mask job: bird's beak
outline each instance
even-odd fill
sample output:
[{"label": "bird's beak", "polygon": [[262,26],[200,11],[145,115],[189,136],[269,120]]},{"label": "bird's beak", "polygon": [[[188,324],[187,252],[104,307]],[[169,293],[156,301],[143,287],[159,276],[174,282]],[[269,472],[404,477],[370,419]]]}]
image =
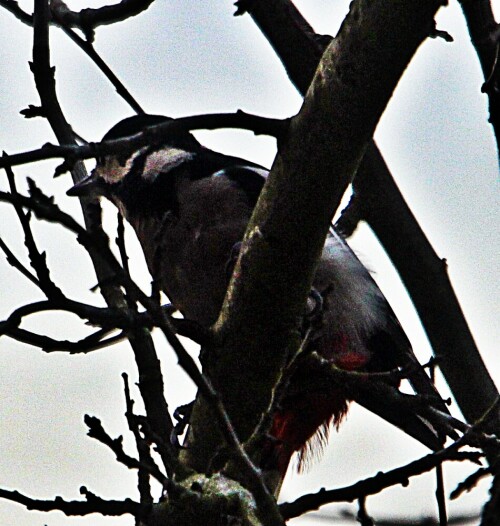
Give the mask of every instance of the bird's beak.
[{"label": "bird's beak", "polygon": [[94,197],[103,195],[105,192],[105,184],[102,178],[98,177],[94,170],[89,176],[82,180],[78,182],[66,192],[68,196],[89,197]]}]

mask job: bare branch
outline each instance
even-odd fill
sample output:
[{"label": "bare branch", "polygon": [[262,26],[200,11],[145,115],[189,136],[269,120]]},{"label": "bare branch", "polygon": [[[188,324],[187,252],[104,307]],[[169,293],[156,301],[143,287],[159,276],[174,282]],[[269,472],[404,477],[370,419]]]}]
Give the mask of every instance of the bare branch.
[{"label": "bare branch", "polygon": [[51,12],[55,20],[61,24],[70,27],[77,27],[84,33],[88,41],[93,41],[95,28],[101,25],[113,24],[117,22],[120,22],[137,15],[148,9],[154,0],[122,0],[117,4],[109,5],[94,9],[90,8],[83,9],[78,12],[70,10],[63,0],[51,0]]},{"label": "bare branch", "polygon": [[[399,484],[406,486],[411,477],[427,472],[447,461],[461,461],[465,460],[480,464],[480,460],[484,453],[468,451],[464,452],[458,451],[464,446],[471,445],[479,448],[486,449],[485,444],[493,445],[497,459],[500,449],[500,440],[495,437],[481,436],[480,442],[476,442],[479,433],[484,425],[484,421],[479,421],[476,425],[467,429],[463,436],[446,448],[425,456],[404,466],[385,473],[380,472],[375,476],[358,482],[350,486],[334,490],[321,490],[315,494],[304,495],[293,502],[282,504],[280,509],[285,520],[302,515],[308,511],[315,509],[327,503],[345,501],[350,502],[378,493],[384,489]],[[497,401],[483,417],[486,421],[490,414],[494,414],[500,401]]]},{"label": "bare branch", "polygon": [[65,340],[57,340],[47,336],[31,332],[24,329],[17,328],[13,328],[8,330],[2,331],[6,335],[18,341],[32,345],[47,353],[59,351],[67,352],[70,354],[85,354],[97,350],[108,347],[124,339],[125,335],[123,333],[106,339],[101,339],[102,331],[93,334],[88,337],[76,342]]},{"label": "bare branch", "polygon": [[318,493],[303,496],[290,503],[280,504],[280,510],[285,520],[297,517],[307,512],[329,503],[345,501],[349,502],[376,494],[389,487],[397,485],[407,486],[411,477],[419,475],[429,471],[445,461],[470,461],[477,462],[482,453],[457,451],[456,442],[449,447],[428,455],[399,468],[384,473],[380,472],[373,477],[359,481],[348,487],[330,490],[321,489]]},{"label": "bare branch", "polygon": [[[439,526],[438,520],[431,516],[423,516],[412,518],[405,516],[384,516],[377,515],[376,522],[376,526]],[[329,523],[349,521],[355,523],[358,521],[357,516],[349,510],[345,509],[336,514],[321,512],[313,512],[307,515],[312,519],[317,519],[323,521],[329,521]],[[472,513],[468,514],[457,514],[453,515],[448,518],[447,526],[463,526],[470,523],[476,524],[480,517],[479,513]]]},{"label": "bare branch", "polygon": [[20,262],[20,261],[9,248],[2,238],[0,238],[0,248],[6,256],[8,263],[16,269],[30,281],[40,288],[40,285],[37,277],[31,273],[31,271]]},{"label": "bare branch", "polygon": [[[349,234],[354,231],[359,220],[366,220],[381,242],[399,273],[415,305],[432,345],[435,355],[441,358],[440,366],[460,408],[469,423],[474,423],[496,399],[498,391],[481,358],[441,260],[436,254],[405,202],[376,144],[371,141],[359,166],[354,182],[354,195],[339,224],[344,233]],[[241,12],[247,11],[264,33],[282,61],[293,83],[304,94],[310,83],[320,57],[328,42],[328,37],[317,35],[289,0],[244,0],[237,3]],[[463,0],[462,8],[470,13],[468,23],[475,21],[477,40],[488,48],[485,52],[486,77],[492,72],[494,46],[498,40],[499,32],[495,29],[489,0],[469,1]],[[499,432],[500,418],[490,423],[490,430]],[[463,370],[471,372],[467,382],[463,382]],[[494,42],[481,39],[491,36]],[[479,391],[484,395],[477,397]]]},{"label": "bare branch", "polygon": [[[38,285],[48,298],[52,298],[57,299],[63,297],[63,293],[55,284],[51,279],[49,270],[47,266],[45,253],[40,253],[37,247],[31,228],[29,213],[25,213],[20,205],[13,203],[15,210],[24,233],[24,242],[27,249],[31,265],[36,272]],[[14,174],[11,168],[7,167],[5,168],[11,192],[14,196],[18,194],[15,182]]]},{"label": "bare branch", "polygon": [[144,506],[130,499],[120,500],[104,500],[92,494],[83,486],[80,491],[86,496],[86,501],[66,501],[60,497],[57,497],[53,500],[45,500],[33,499],[16,491],[0,489],[0,498],[19,503],[25,506],[28,510],[49,511],[58,510],[69,516],[84,516],[93,513],[98,513],[105,516],[119,516],[128,514],[137,517],[142,517],[147,515],[150,510],[150,506]]},{"label": "bare branch", "polygon": [[[115,88],[117,93],[127,102],[136,113],[144,113],[143,109],[130,93],[127,89],[97,52],[91,42],[86,41],[71,29],[61,24],[61,28],[71,40],[85,52],[112,84]],[[20,8],[17,1],[13,0],[0,0],[0,6],[4,8],[15,16],[22,22],[29,26],[33,26],[33,17]],[[40,108],[31,105],[28,109],[20,112],[27,117],[40,116],[44,116],[43,112],[40,112]],[[51,23],[55,22],[52,19]]]},{"label": "bare branch", "polygon": [[[150,452],[150,445],[140,433],[140,426],[137,418],[133,411],[134,402],[131,397],[127,374],[122,372],[122,378],[124,382],[124,389],[126,405],[126,410],[125,414],[128,424],[129,430],[133,433],[139,455],[139,459],[140,463],[138,471],[138,488],[140,496],[140,502],[144,504],[153,504],[153,498],[151,494],[150,475],[149,470],[143,466],[156,466]],[[171,477],[172,473],[169,469],[169,466],[164,466],[167,470],[167,475]]]},{"label": "bare branch", "polygon": [[483,509],[481,520],[481,526],[498,526],[498,521],[500,506],[500,476],[497,474],[494,478],[490,490],[490,499],[485,505]]},{"label": "bare branch", "polygon": [[157,465],[153,461],[151,457],[147,460],[138,460],[128,455],[124,452],[122,442],[123,436],[113,439],[107,434],[98,418],[85,415],[84,420],[89,429],[88,436],[97,440],[111,449],[116,456],[116,459],[130,469],[146,470],[150,474],[162,485],[164,489],[168,488],[171,482],[159,469]]},{"label": "bare branch", "polygon": [[[251,130],[256,134],[263,134],[273,136],[279,139],[286,134],[288,124],[287,120],[267,118],[249,114],[240,110],[235,113],[219,114],[207,114],[175,119],[158,125],[148,127],[142,132],[132,136],[111,141],[105,141],[98,143],[91,143],[79,146],[75,145],[64,145],[58,146],[51,144],[46,144],[42,148],[23,153],[10,155],[6,158],[0,157],[0,168],[19,165],[37,161],[55,158],[64,158],[71,161],[102,157],[112,154],[128,153],[145,145],[159,142],[171,133],[175,134],[198,129],[206,129],[235,128]],[[66,166],[66,170],[70,167]]]},{"label": "bare branch", "polygon": [[488,95],[490,116],[489,121],[492,125],[496,136],[497,146],[500,153],[500,62],[499,58],[500,52],[500,25],[495,20],[490,0],[459,0],[467,23],[471,40],[479,59],[482,68],[485,81],[481,90]]},{"label": "bare branch", "polygon": [[[54,70],[50,65],[49,36],[48,32],[49,18],[48,0],[38,0],[35,4],[33,23],[34,32],[33,59],[33,72],[36,86],[40,96],[42,108],[60,144],[72,146],[75,142],[73,133],[63,114],[58,101],[55,87]],[[160,365],[150,333],[143,329],[130,331],[129,338],[139,372],[139,386],[145,405],[147,414],[151,421],[151,427],[159,434],[169,436],[173,426],[169,415],[167,403],[165,399],[163,379]],[[101,223],[101,209],[97,200],[81,199],[82,208],[87,228],[91,235],[79,236],[94,240],[87,244],[99,282],[102,284],[101,291],[108,305],[119,308],[127,307],[121,289],[109,281],[117,273],[122,276],[123,270],[109,251],[108,240]],[[86,172],[82,161],[77,161],[72,170],[72,178],[75,183],[85,178]],[[103,250],[95,250],[96,240],[99,240],[97,244]],[[101,252],[108,256],[103,260]]]},{"label": "bare branch", "polygon": [[481,480],[487,476],[491,476],[492,472],[490,468],[480,468],[470,475],[463,481],[459,483],[455,489],[450,493],[450,499],[455,500],[465,492],[471,491]]},{"label": "bare branch", "polygon": [[448,526],[448,521],[447,512],[445,491],[444,480],[443,468],[442,464],[435,467],[436,479],[436,488],[435,495],[438,509],[439,521],[439,526]]},{"label": "bare branch", "polygon": [[242,15],[247,11],[268,40],[283,64],[290,79],[300,93],[305,94],[310,84],[320,60],[326,48],[332,39],[331,36],[316,34],[313,29],[290,0],[240,0],[235,3],[237,7],[236,15]]}]

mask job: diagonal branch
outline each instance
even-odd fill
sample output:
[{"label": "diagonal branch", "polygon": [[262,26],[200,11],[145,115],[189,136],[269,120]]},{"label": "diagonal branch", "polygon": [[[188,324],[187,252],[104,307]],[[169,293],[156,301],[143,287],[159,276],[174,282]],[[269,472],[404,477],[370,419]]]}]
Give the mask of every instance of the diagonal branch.
[{"label": "diagonal branch", "polygon": [[[91,42],[86,41],[70,28],[60,24],[61,28],[70,39],[79,47],[83,50],[109,80],[115,88],[117,92],[131,107],[137,113],[144,113],[143,109],[130,93],[127,89],[97,52]],[[0,0],[0,6],[4,8],[15,16],[19,20],[23,23],[29,26],[33,26],[33,16],[21,9],[16,0]],[[51,23],[55,23],[52,19]],[[26,114],[24,111],[20,113]]]},{"label": "diagonal branch", "polygon": [[446,461],[467,461],[478,462],[482,454],[475,452],[463,452],[457,451],[456,443],[438,452],[427,455],[406,465],[384,473],[380,472],[373,477],[359,481],[349,487],[329,490],[322,489],[318,493],[301,496],[293,502],[280,505],[280,511],[286,520],[302,515],[308,511],[314,510],[326,504],[336,502],[351,502],[357,499],[376,494],[389,487],[396,485],[408,485],[410,478],[427,472]]},{"label": "diagonal branch", "polygon": [[[377,1],[355,0],[336,40],[325,52],[299,114],[291,120],[288,135],[283,142],[249,224],[238,260],[215,331],[220,340],[220,348],[208,354],[207,369],[214,386],[218,390],[241,441],[248,439],[271,404],[272,393],[287,359],[295,354],[300,343],[298,324],[310,289],[315,266],[330,225],[331,218],[355,172],[378,121],[399,79],[419,45],[434,27],[433,19],[441,1]],[[213,414],[201,398],[194,405],[189,449],[182,452],[189,465],[199,470],[205,470],[222,439],[216,433],[208,434]]]},{"label": "diagonal branch", "polygon": [[[469,423],[476,422],[498,397],[498,391],[482,360],[447,274],[446,261],[441,259],[433,249],[388,172],[378,165],[386,163],[380,158],[373,166],[364,166],[353,184],[354,193],[363,196],[363,216],[388,252],[406,287],[418,312],[444,376],[464,416]],[[500,432],[500,413],[490,421],[489,432]],[[464,382],[463,372],[467,370],[467,382]]]},{"label": "diagonal branch", "polygon": [[[349,210],[355,214],[343,214],[341,228],[345,233],[352,233],[359,220],[366,220],[384,247],[401,276],[421,319],[436,356],[440,357],[440,367],[462,412],[469,423],[473,423],[495,402],[498,392],[483,362],[449,280],[444,264],[437,255],[404,200],[383,158],[374,141],[370,141],[359,166],[353,185],[354,193]],[[310,83],[318,61],[318,55],[329,39],[314,32],[289,0],[244,0],[239,2],[262,30],[282,61],[293,84],[304,94]],[[491,12],[488,0],[472,1],[463,0],[463,10]],[[492,421],[490,429],[499,432],[500,418]],[[470,375],[467,382],[463,382],[463,370],[469,371]],[[491,28],[491,19],[488,15],[486,25]]]},{"label": "diagonal branch", "polygon": [[89,429],[87,435],[97,440],[107,446],[115,454],[117,461],[121,463],[130,469],[144,470],[151,475],[162,485],[165,490],[170,486],[171,482],[161,471],[151,458],[143,459],[139,460],[126,454],[123,448],[123,436],[114,439],[110,437],[103,427],[101,421],[96,417],[85,415],[84,420]]},{"label": "diagonal branch", "polygon": [[[14,196],[0,192],[0,200],[4,199],[10,202],[13,200],[33,211],[40,218],[60,223],[77,235],[80,242],[90,254],[99,255],[115,277],[115,281],[123,285],[129,298],[140,303],[147,309],[153,323],[160,328],[177,356],[180,365],[194,382],[215,414],[215,420],[234,457],[235,463],[253,493],[259,500],[259,504],[269,520],[269,525],[282,526],[282,521],[277,510],[276,503],[266,487],[259,471],[253,464],[240,442],[219,395],[207,377],[200,372],[194,360],[185,349],[176,334],[174,325],[166,314],[165,309],[153,299],[144,294],[118,262],[107,244],[103,244],[102,239],[91,234],[70,216],[59,209],[57,205],[39,191],[34,198],[29,199],[19,194]],[[12,317],[12,324],[26,314],[54,306],[54,302],[39,302],[39,303],[17,309]],[[66,300],[68,309],[73,309],[81,314],[85,312],[94,315],[109,314],[109,310],[94,308]],[[164,464],[168,471],[172,463],[168,454],[164,454]],[[151,425],[152,431],[163,438],[170,435],[160,434]]]},{"label": "diagonal branch", "polygon": [[4,253],[6,257],[8,263],[16,269],[30,281],[38,287],[41,287],[38,278],[24,265],[21,262],[10,249],[6,243],[0,237],[0,248]]},{"label": "diagonal branch", "polygon": [[[65,118],[58,101],[55,86],[54,69],[50,65],[49,28],[49,11],[48,0],[36,0],[33,21],[33,59],[32,70],[44,113],[61,145],[75,145],[72,130]],[[129,333],[129,340],[133,350],[139,373],[139,386],[145,405],[147,414],[151,421],[151,427],[160,435],[169,436],[173,427],[164,395],[164,387],[159,360],[149,331],[138,329]],[[110,270],[108,264],[104,262],[99,252],[92,251],[91,256],[103,295],[108,304],[118,308],[127,308],[120,288],[114,285],[104,285],[115,275]],[[87,228],[94,238],[100,238],[102,246],[107,245],[107,239],[100,220],[101,209],[98,201],[82,199],[81,203]],[[82,161],[77,161],[72,170],[73,181],[77,182],[85,178],[86,172]]]},{"label": "diagonal branch", "polygon": [[489,121],[492,125],[496,136],[497,147],[500,154],[500,25],[495,21],[490,0],[459,0],[462,9],[466,20],[471,40],[479,59],[485,79],[482,90],[488,95],[490,116]]},{"label": "diagonal branch", "polygon": [[[63,293],[55,284],[51,278],[48,266],[47,265],[45,253],[40,253],[37,246],[32,232],[29,213],[25,213],[21,206],[14,203],[14,207],[24,234],[24,243],[27,249],[31,265],[35,271],[38,279],[37,283],[40,288],[45,294],[49,298],[59,299],[63,297]],[[14,195],[18,195],[14,174],[11,168],[6,167],[6,171],[11,193]]]}]

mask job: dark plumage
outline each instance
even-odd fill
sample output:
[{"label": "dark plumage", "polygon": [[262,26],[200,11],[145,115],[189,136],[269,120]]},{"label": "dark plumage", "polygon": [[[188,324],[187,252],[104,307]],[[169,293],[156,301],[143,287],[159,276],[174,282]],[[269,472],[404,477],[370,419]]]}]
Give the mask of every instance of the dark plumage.
[{"label": "dark plumage", "polygon": [[[145,146],[123,159],[108,157],[99,162],[88,180],[75,186],[69,193],[76,195],[93,192],[111,199],[134,228],[141,243],[150,272],[159,286],[184,316],[208,327],[216,321],[229,281],[228,264],[234,247],[241,239],[268,172],[263,168],[242,159],[224,155],[205,148],[188,132],[165,140],[162,145]],[[333,231],[326,241],[314,280],[314,288],[323,298],[322,322],[313,337],[313,344],[321,356],[344,369],[374,371],[385,371],[398,367],[412,366],[410,380],[416,392],[436,398],[436,407],[446,410],[429,379],[415,358],[408,340],[388,303],[368,272],[341,237]],[[326,439],[331,421],[338,425],[347,410],[348,396],[341,386],[333,385],[320,368],[308,364],[297,369],[274,417],[271,433],[276,439],[267,445],[263,462],[279,470],[283,477],[293,452],[307,452],[309,440],[316,434]],[[442,439],[428,423],[411,412],[398,414],[374,392],[361,392],[356,400],[432,448],[438,448]],[[107,140],[134,134],[146,126],[166,121],[166,117],[144,115],[126,119],[115,126],[103,137]]]}]

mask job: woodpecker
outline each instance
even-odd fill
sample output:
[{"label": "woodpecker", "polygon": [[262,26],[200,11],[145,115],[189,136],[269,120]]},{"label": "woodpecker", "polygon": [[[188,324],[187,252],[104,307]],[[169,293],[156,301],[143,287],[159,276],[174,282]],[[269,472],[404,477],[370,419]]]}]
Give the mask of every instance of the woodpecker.
[{"label": "woodpecker", "polygon": [[[245,160],[216,152],[204,147],[190,133],[184,132],[121,156],[109,156],[99,159],[91,175],[68,191],[70,195],[86,195],[103,196],[111,200],[134,229],[141,244],[150,273],[160,289],[166,293],[172,303],[186,318],[208,327],[216,321],[227,289],[235,249],[241,240],[268,173],[265,168]],[[315,296],[321,299],[321,320],[314,329],[311,345],[321,357],[344,370],[374,372],[388,371],[407,367],[409,379],[416,393],[425,395],[437,409],[447,412],[445,405],[414,355],[410,343],[390,306],[368,271],[340,235],[332,230],[326,240],[313,283]],[[326,442],[331,424],[338,426],[347,411],[350,398],[343,387],[334,383],[314,360],[310,360],[293,373],[272,418],[269,441],[262,462],[284,476],[292,455],[298,451],[300,469],[307,454]],[[440,447],[443,437],[428,421],[411,411],[392,410],[390,403],[374,389],[361,390],[355,400],[434,450]],[[103,141],[134,135],[147,127],[171,120],[160,115],[141,115],[123,119],[105,134]],[[386,383],[396,391],[399,381]]]}]

